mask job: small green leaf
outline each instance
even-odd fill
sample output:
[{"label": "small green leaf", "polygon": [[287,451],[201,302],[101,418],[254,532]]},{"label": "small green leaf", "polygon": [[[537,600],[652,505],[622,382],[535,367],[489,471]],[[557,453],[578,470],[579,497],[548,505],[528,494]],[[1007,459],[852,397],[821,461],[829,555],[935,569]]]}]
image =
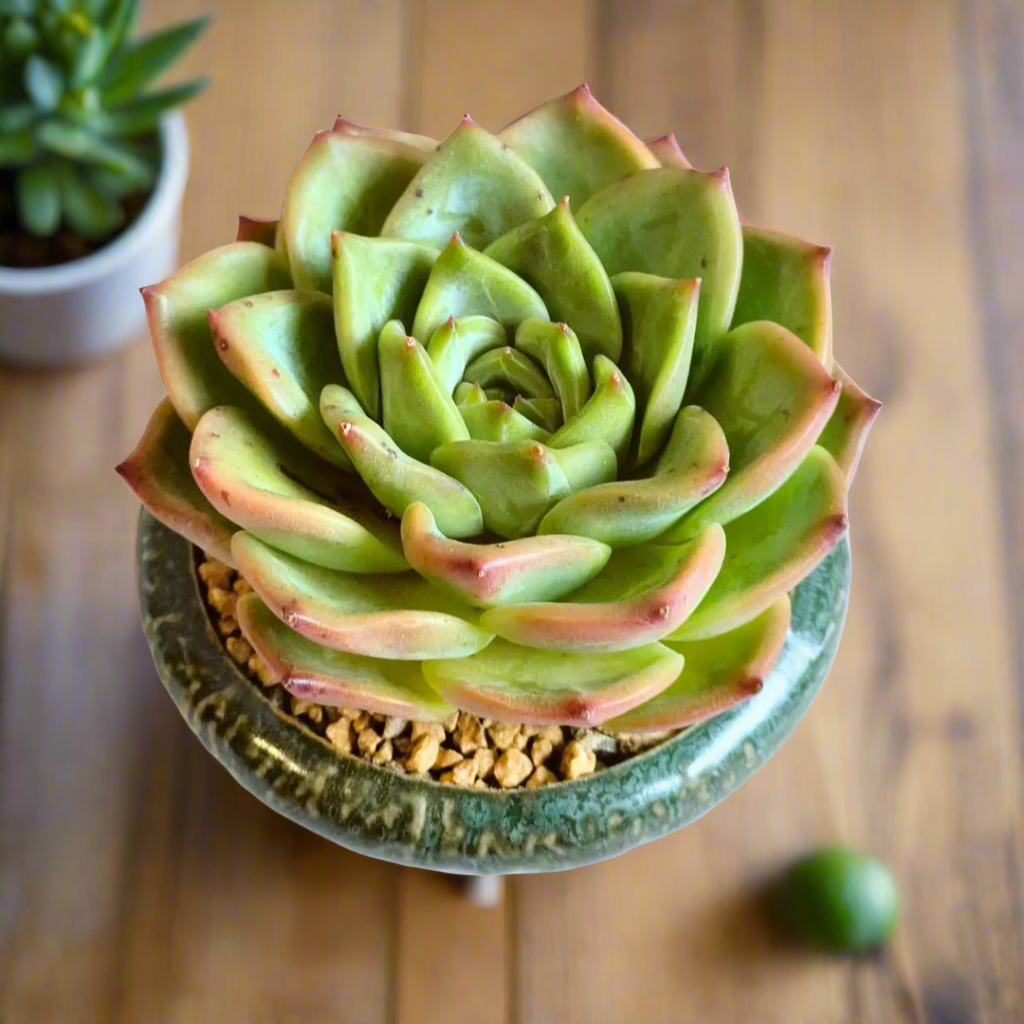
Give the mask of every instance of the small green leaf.
[{"label": "small green leaf", "polygon": [[6,54],[16,59],[22,58],[35,51],[39,43],[39,37],[38,32],[32,24],[20,17],[15,17],[7,26],[4,32],[3,41]]},{"label": "small green leaf", "polygon": [[38,109],[44,111],[51,111],[57,108],[64,91],[64,77],[59,68],[42,56],[34,55],[26,61],[24,72],[24,84],[31,100]]},{"label": "small green leaf", "polygon": [[18,171],[16,182],[16,195],[19,219],[23,227],[32,235],[42,237],[52,235],[60,224],[61,216],[61,197],[56,166],[53,161],[40,161]]},{"label": "small green leaf", "polygon": [[124,211],[120,204],[93,186],[77,168],[70,164],[63,164],[60,176],[60,193],[66,218],[71,228],[82,237],[89,239],[103,239],[114,233],[124,221]]},{"label": "small green leaf", "polygon": [[5,135],[20,132],[31,125],[37,117],[37,112],[31,104],[24,103],[10,105],[0,109],[0,134]]},{"label": "small green leaf", "polygon": [[10,134],[0,134],[0,167],[18,167],[29,163],[37,157],[39,149],[32,126],[21,131]]},{"label": "small green leaf", "polygon": [[110,11],[105,13],[105,31],[108,49],[108,56],[116,51],[123,41],[129,34],[135,20],[138,6],[138,0],[115,0]]},{"label": "small green leaf", "polygon": [[107,105],[116,106],[131,101],[147,84],[155,79],[177,60],[208,26],[210,17],[201,17],[143,37],[127,46],[108,66],[101,79]]},{"label": "small green leaf", "polygon": [[37,138],[44,148],[69,158],[98,166],[115,173],[130,177],[139,183],[140,189],[152,183],[154,175],[152,169],[141,159],[125,147],[102,139],[83,127],[63,120],[53,119],[42,124],[37,131]]},{"label": "small green leaf", "polygon": [[155,130],[163,113],[187,101],[202,92],[211,80],[205,76],[185,83],[152,93],[130,104],[100,115],[95,122],[106,135],[120,136],[137,134]]},{"label": "small green leaf", "polygon": [[69,83],[75,88],[79,88],[91,82],[102,71],[108,55],[108,46],[105,34],[102,29],[97,26],[92,26],[88,35],[77,51]]}]

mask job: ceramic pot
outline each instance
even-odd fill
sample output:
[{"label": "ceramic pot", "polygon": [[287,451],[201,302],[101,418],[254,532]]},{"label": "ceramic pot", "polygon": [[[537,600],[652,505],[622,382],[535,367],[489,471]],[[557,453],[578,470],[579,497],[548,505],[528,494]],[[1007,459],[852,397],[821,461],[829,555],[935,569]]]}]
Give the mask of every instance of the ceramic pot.
[{"label": "ceramic pot", "polygon": [[338,753],[305,726],[278,710],[227,654],[207,614],[197,576],[197,552],[191,544],[143,512],[138,540],[138,577],[143,625],[160,678],[199,740],[243,786],[276,811],[348,849],[396,863],[462,874],[500,874],[568,869],[612,857],[691,823],[731,793],[773,754],[806,711],[828,671],[840,638],[850,583],[850,550],[845,539],[792,594],[792,621],[783,651],[760,693],[738,707],[690,729],[650,751],[588,777],[531,790],[483,791],[416,779]]},{"label": "ceramic pot", "polygon": [[146,313],[137,293],[140,287],[163,279],[177,268],[182,198],[188,176],[188,140],[183,113],[175,110],[162,121],[163,160],[157,181],[146,207],[128,229],[98,251],[86,257],[53,267],[26,269],[0,267],[0,361],[25,367],[56,368],[88,363],[144,335]]}]

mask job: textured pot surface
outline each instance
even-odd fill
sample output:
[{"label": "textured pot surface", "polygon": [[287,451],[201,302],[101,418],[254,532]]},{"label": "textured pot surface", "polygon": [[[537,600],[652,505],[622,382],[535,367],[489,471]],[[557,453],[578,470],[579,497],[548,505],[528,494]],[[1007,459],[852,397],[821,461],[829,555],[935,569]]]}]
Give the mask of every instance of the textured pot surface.
[{"label": "textured pot surface", "polygon": [[167,277],[177,266],[181,205],[188,174],[188,141],[183,113],[176,111],[163,120],[164,158],[154,191],[141,215],[125,232],[96,252],[82,259],[51,267],[28,269],[0,267],[0,360],[25,367],[55,368],[86,363],[117,349],[143,334],[146,322],[145,307],[138,293],[139,288]]},{"label": "textured pot surface", "polygon": [[139,585],[143,624],[161,679],[196,735],[241,784],[275,810],[348,849],[397,863],[468,874],[496,874],[567,869],[606,859],[664,835],[700,817],[737,788],[775,752],[805,712],[826,675],[839,642],[850,584],[850,553],[846,540],[794,591],[791,626],[783,652],[759,694],[737,708],[690,729],[656,749],[584,779],[531,790],[483,791],[418,780],[336,753],[309,729],[279,712],[227,655],[209,620],[198,583],[193,546],[143,512],[138,545]]}]

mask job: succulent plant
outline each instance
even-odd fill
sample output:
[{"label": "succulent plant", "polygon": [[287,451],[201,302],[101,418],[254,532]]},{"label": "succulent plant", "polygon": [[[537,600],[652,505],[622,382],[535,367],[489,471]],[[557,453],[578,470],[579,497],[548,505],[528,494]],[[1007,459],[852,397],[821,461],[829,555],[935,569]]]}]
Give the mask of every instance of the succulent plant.
[{"label": "succulent plant", "polygon": [[0,0],[0,168],[12,169],[16,216],[24,231],[35,236],[52,236],[63,222],[84,239],[97,240],[110,236],[124,224],[124,197],[151,189],[160,161],[160,148],[154,134],[162,114],[199,93],[207,83],[201,78],[155,91],[145,91],[203,31],[209,19],[199,18],[135,39],[129,39],[139,0]]},{"label": "succulent plant", "polygon": [[291,693],[325,703],[429,719],[460,709],[509,721],[588,725],[639,732],[686,726],[758,692],[788,633],[789,591],[815,567],[847,530],[846,493],[877,406],[832,362],[828,249],[740,222],[725,168],[707,173],[691,169],[671,135],[644,145],[582,87],[491,135],[466,116],[443,141],[339,121],[316,136],[291,176],[278,222],[240,218],[237,240],[199,257],[166,280],[143,290],[155,350],[168,394],[120,474],[155,517],[241,572],[254,591],[238,603],[245,636]]}]

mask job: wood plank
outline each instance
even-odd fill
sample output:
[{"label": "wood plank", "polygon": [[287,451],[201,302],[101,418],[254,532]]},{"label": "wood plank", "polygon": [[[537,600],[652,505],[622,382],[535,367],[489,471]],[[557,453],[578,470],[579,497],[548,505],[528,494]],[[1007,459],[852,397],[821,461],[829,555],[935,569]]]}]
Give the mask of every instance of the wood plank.
[{"label": "wood plank", "polygon": [[[590,73],[590,10],[582,0],[553,5],[543,0],[505,0],[483,4],[467,0],[419,3],[408,66],[416,70],[407,94],[407,128],[443,138],[467,109],[481,125],[494,132],[543,101],[573,88]],[[459,898],[450,880],[419,872],[405,872],[400,891],[395,1004],[398,1024],[415,1024],[458,1006],[459,1018],[485,1024],[507,1020],[516,981],[507,972],[511,952],[505,939],[509,921],[514,917],[514,888],[500,907],[482,911]]]},{"label": "wood plank", "polygon": [[[1022,1012],[1020,737],[997,530],[1000,516],[992,464],[993,442],[969,249],[968,174],[957,81],[947,73],[956,60],[958,27],[951,7],[923,2],[835,5],[789,2],[761,6],[743,3],[606,5],[601,23],[606,104],[645,134],[674,128],[699,166],[730,165],[740,202],[750,215],[835,246],[836,352],[855,377],[887,402],[854,490],[852,515],[856,578],[845,640],[829,682],[804,723],[775,760],[722,808],[676,836],[613,862],[560,877],[525,879],[519,890],[520,1019],[691,1019],[781,1021],[1011,1020]],[[892,863],[905,889],[905,917],[885,956],[853,965],[796,955],[771,943],[749,897],[759,880],[809,844],[840,840],[875,851]]]},{"label": "wood plank", "polygon": [[[76,374],[4,374],[0,380],[0,466],[7,465],[5,566],[0,661],[0,1017],[11,1022],[244,1020],[258,1022],[306,1019],[380,1023],[387,1017],[395,870],[349,854],[282,820],[241,790],[198,745],[159,686],[139,626],[134,584],[135,502],[111,469],[131,449],[162,389],[147,343],[100,366]],[[185,69],[213,72],[216,84],[190,111],[194,157],[185,215],[185,256],[231,239],[239,202],[250,213],[275,214],[288,172],[315,128],[330,124],[340,105],[355,119],[393,123],[400,115],[403,14],[401,3],[303,3],[302,16],[272,0],[215,4],[216,23]],[[165,2],[148,6],[153,24],[193,14],[208,5]],[[358,18],[360,34],[348,32],[348,18]]]}]

